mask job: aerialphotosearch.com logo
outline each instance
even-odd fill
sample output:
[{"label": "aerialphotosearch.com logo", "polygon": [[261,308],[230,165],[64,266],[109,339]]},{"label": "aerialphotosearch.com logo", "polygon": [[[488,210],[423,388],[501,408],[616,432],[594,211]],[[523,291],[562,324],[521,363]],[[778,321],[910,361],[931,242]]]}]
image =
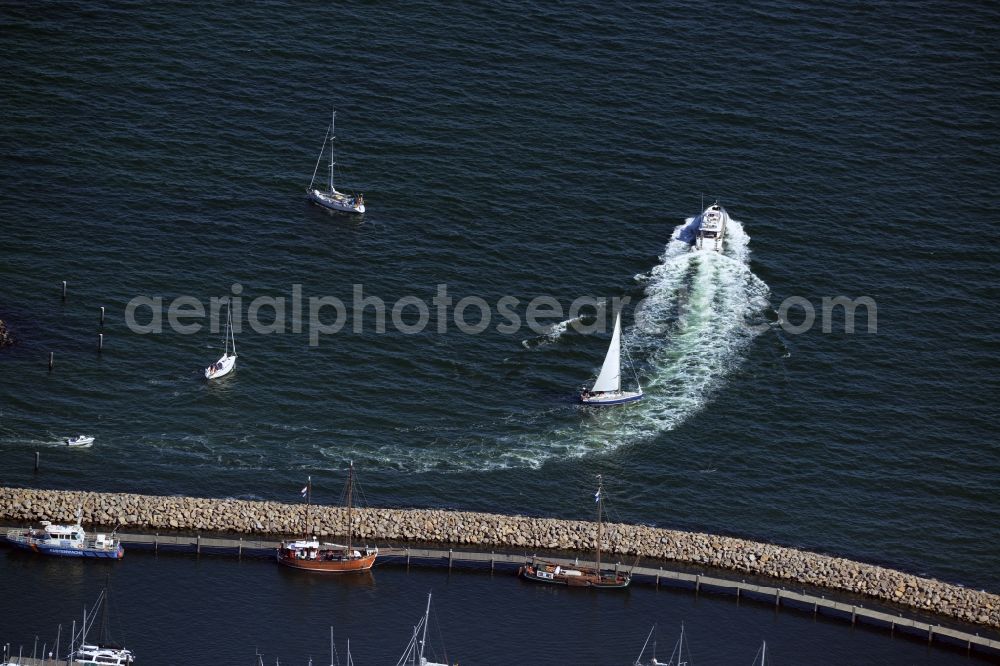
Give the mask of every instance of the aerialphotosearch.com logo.
[{"label": "aerialphotosearch.com logo", "polygon": [[[465,296],[456,301],[449,293],[447,284],[438,284],[430,301],[411,295],[401,297],[390,305],[378,296],[364,294],[363,284],[352,284],[350,306],[335,295],[303,297],[302,284],[292,284],[291,297],[261,295],[250,300],[246,309],[246,322],[256,334],[308,334],[309,346],[318,346],[322,337],[339,333],[349,325],[353,333],[386,333],[388,322],[399,333],[412,335],[424,332],[433,320],[436,333],[446,334],[451,323],[464,334],[480,334],[492,326],[501,334],[514,335],[525,326],[536,335],[549,334],[556,323],[567,321],[581,334],[608,332],[613,324],[613,315],[632,303],[631,297],[600,298],[592,296],[579,296],[566,307],[556,297],[541,295],[527,301],[511,296],[502,296],[492,305],[480,296]],[[126,304],[125,323],[136,334],[161,334],[164,330],[164,312],[170,331],[183,335],[194,335],[204,330],[206,317],[210,333],[218,333],[224,326],[226,305],[232,309],[234,334],[243,332],[243,285],[234,282],[228,295],[209,297],[207,310],[203,301],[192,296],[176,296],[166,306],[164,297],[136,296]],[[821,299],[819,319],[823,332],[832,332],[834,322],[842,317],[844,333],[855,333],[855,313],[864,307],[868,333],[877,333],[877,305],[871,297],[839,297]],[[778,324],[786,333],[797,335],[811,330],[817,324],[817,311],[811,300],[793,295],[783,301],[776,311],[777,322],[744,323],[749,329],[761,331]],[[647,333],[662,333],[662,324],[653,324],[640,316],[634,324]],[[682,312],[686,301],[685,293],[677,293],[677,300]],[[635,303],[635,310],[641,312],[644,300]]]}]

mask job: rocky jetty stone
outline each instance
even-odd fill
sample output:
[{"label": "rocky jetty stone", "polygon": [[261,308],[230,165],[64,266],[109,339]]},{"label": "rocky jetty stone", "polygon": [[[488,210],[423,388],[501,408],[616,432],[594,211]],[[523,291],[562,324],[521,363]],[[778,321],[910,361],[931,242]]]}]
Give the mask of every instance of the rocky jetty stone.
[{"label": "rocky jetty stone", "polygon": [[[614,523],[605,525],[603,551],[624,560],[637,557],[702,565],[856,594],[994,628],[1000,628],[1000,596],[865,563],[745,539],[636,525]],[[25,523],[73,521],[78,508],[83,508],[83,523],[104,526],[123,525],[132,530],[173,530],[203,532],[226,532],[260,536],[295,535],[305,530],[303,505],[263,501],[46,490],[0,487],[0,519]],[[530,551],[547,549],[584,552],[594,550],[597,526],[592,522],[429,509],[355,508],[351,517],[356,537],[374,542],[415,542],[465,546],[488,550]],[[312,505],[310,513],[311,528],[320,536],[341,535],[346,519],[346,508]]]}]

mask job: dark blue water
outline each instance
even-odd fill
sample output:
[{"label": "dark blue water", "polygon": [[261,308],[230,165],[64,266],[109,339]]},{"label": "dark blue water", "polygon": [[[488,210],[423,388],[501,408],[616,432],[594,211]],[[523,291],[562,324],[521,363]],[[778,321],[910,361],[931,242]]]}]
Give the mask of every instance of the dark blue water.
[{"label": "dark blue water", "polygon": [[[618,7],[581,3],[540,8],[514,4],[300,7],[277,3],[209,9],[196,4],[6,6],[0,13],[5,57],[0,214],[0,312],[22,341],[0,355],[0,467],[6,485],[294,499],[309,474],[319,501],[336,501],[347,462],[354,459],[371,503],[587,517],[594,476],[604,474],[617,519],[754,537],[881,563],[978,587],[1000,589],[997,410],[996,178],[998,9],[991,3],[861,5],[843,2],[731,6],[682,3]],[[198,373],[221,353],[219,333],[137,335],[125,325],[125,306],[135,296],[208,299],[232,294],[234,283],[243,288],[236,374],[209,386]],[[609,336],[567,328],[570,304],[580,296],[632,298],[624,314],[625,337],[648,398],[629,408],[592,414],[572,404],[574,390],[597,375]],[[421,334],[375,333],[375,315],[353,316],[354,284],[391,305],[406,295],[430,301],[443,283],[452,299],[479,296],[491,307],[492,321],[480,335],[439,329],[436,308]],[[253,333],[246,308],[258,296],[291,298],[294,284],[308,297],[334,296],[347,302],[347,328],[310,346],[308,331],[280,334]],[[361,219],[327,214],[304,201],[332,104],[337,106],[339,184],[365,192],[369,212]],[[725,256],[691,257],[669,241],[676,228],[717,196],[734,218]],[[506,295],[523,321],[530,300],[549,295],[563,307],[547,331],[499,332],[498,301]],[[840,312],[822,327],[821,300],[844,295],[877,303],[876,333],[861,308],[852,334]],[[83,431],[98,438],[90,451],[60,450],[58,440]],[[804,317],[803,302],[817,313],[816,325],[800,335],[787,330]],[[96,355],[98,307],[108,308],[104,354]],[[42,472],[32,474],[33,452],[41,451]]]},{"label": "dark blue water", "polygon": [[[988,655],[949,645],[926,646],[926,638],[843,622],[802,611],[775,612],[770,604],[680,591],[639,586],[618,595],[534,585],[507,573],[461,572],[381,565],[369,576],[307,576],[265,560],[229,560],[136,552],[110,567],[75,561],[39,560],[13,551],[0,558],[0,574],[38,589],[50,588],[53,578],[61,581],[58,594],[48,598],[33,594],[19,601],[19,613],[7,615],[0,624],[4,640],[30,657],[38,635],[37,654],[55,645],[58,631],[63,650],[74,619],[81,625],[84,606],[91,608],[105,585],[103,569],[113,568],[109,622],[110,637],[131,648],[140,664],[252,664],[258,650],[267,664],[331,664],[329,639],[332,626],[339,663],[345,663],[347,639],[356,664],[395,664],[433,594],[425,657],[444,663],[503,664],[631,664],[637,658],[652,627],[656,623],[656,656],[666,663],[683,625],[691,664],[750,664],[765,640],[769,664],[989,664]],[[102,623],[99,615],[89,637],[96,640]]]}]

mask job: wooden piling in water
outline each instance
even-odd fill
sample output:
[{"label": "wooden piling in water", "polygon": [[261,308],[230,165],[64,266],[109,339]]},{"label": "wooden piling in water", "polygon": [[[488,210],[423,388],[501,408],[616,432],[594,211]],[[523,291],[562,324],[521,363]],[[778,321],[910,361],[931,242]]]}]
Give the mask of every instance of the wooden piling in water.
[{"label": "wooden piling in water", "polygon": [[99,335],[98,346],[97,350],[99,354],[100,353],[101,353],[103,349],[103,340],[104,336],[102,332]]},{"label": "wooden piling in water", "polygon": [[34,471],[36,474],[39,470],[40,464],[40,452],[36,451],[35,453],[34,462]]},{"label": "wooden piling in water", "polygon": [[99,329],[103,330],[105,322],[105,307],[101,305],[100,310]]},{"label": "wooden piling in water", "polygon": [[67,297],[67,281],[63,280],[62,283],[61,299],[64,303],[65,302]]},{"label": "wooden piling in water", "polygon": [[48,370],[50,373],[53,369],[54,365],[54,352],[50,352],[49,354],[48,365]]}]

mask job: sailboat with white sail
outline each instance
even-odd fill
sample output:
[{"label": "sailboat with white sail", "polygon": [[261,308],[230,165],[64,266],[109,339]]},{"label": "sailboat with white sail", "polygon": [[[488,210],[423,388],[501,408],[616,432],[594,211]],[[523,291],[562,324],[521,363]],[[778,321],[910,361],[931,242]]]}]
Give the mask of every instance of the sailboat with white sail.
[{"label": "sailboat with white sail", "polygon": [[[335,109],[333,110],[331,124],[316,164],[311,182],[306,191],[309,199],[319,205],[332,210],[350,213],[363,214],[366,210],[363,194],[348,194],[337,190],[334,185],[334,172],[336,164],[334,150]],[[327,141],[330,146],[329,177],[326,191],[314,186],[319,165],[325,152]]]},{"label": "sailboat with white sail", "polygon": [[[224,341],[224,353],[216,362],[205,368],[204,373],[205,378],[209,380],[220,378],[230,373],[235,367],[237,358],[234,333],[233,329],[231,308],[227,303],[227,323]],[[230,352],[230,343],[232,347],[232,351]]]},{"label": "sailboat with white sail", "polygon": [[639,400],[644,396],[636,375],[636,391],[622,390],[621,373],[621,353],[624,348],[627,357],[629,352],[623,346],[621,340],[621,312],[616,317],[611,342],[599,375],[592,388],[583,390],[580,395],[580,401],[584,404],[594,406],[601,406],[622,404]]}]

